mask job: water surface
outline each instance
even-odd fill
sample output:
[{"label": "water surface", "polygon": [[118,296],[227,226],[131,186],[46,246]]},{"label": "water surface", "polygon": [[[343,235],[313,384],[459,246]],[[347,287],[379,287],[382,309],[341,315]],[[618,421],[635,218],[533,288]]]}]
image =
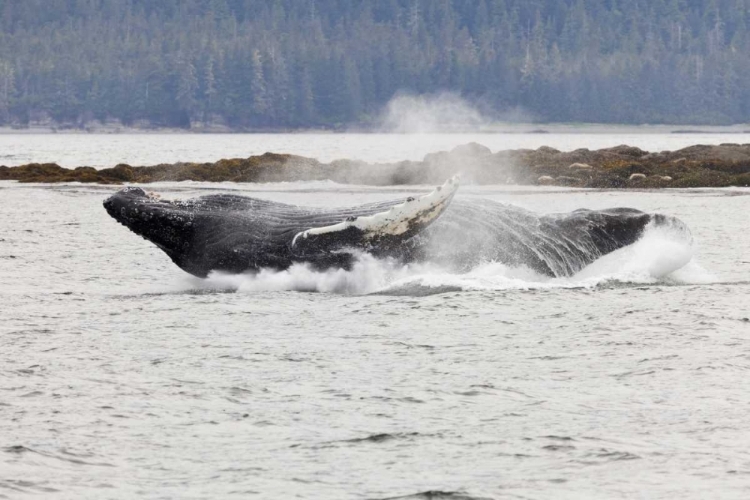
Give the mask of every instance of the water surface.
[{"label": "water surface", "polygon": [[193,162],[213,162],[223,158],[243,158],[268,152],[297,154],[327,162],[343,158],[363,160],[369,162],[396,162],[404,160],[422,160],[425,154],[450,149],[469,142],[478,142],[494,151],[523,148],[536,149],[544,144],[567,152],[579,148],[597,149],[625,144],[651,151],[674,150],[697,144],[750,143],[750,132],[712,133],[700,132],[672,134],[661,127],[623,127],[613,130],[607,126],[598,127],[590,126],[583,128],[557,127],[550,133],[410,134],[344,134],[322,133],[298,134],[60,134],[0,134],[0,165],[14,166],[35,162],[55,162],[65,167],[90,166],[98,168],[111,167],[119,163],[134,165],[150,165],[182,161]]},{"label": "water surface", "polygon": [[[365,258],[351,271],[315,272],[303,267],[255,276],[192,278],[175,267],[163,253],[110,219],[100,204],[116,187],[71,185],[49,186],[2,182],[0,192],[0,498],[225,498],[440,498],[426,493],[440,491],[458,498],[746,498],[750,492],[750,395],[745,387],[750,367],[750,234],[747,230],[750,189],[607,191],[491,186],[463,186],[460,195],[492,198],[542,212],[626,206],[678,216],[692,228],[694,248],[652,231],[634,246],[603,259],[573,278],[551,279],[491,262],[460,276],[428,265],[405,267]],[[187,197],[231,189],[253,196],[307,205],[343,205],[400,197],[424,188],[376,188],[319,182],[258,185],[156,184],[146,187],[170,197]],[[664,274],[671,262],[688,257],[689,263],[677,271]]]}]

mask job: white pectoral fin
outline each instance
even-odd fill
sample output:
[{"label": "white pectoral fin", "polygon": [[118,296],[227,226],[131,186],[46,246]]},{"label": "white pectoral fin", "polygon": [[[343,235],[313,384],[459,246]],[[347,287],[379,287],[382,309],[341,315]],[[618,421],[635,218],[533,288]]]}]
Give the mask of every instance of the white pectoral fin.
[{"label": "white pectoral fin", "polygon": [[403,203],[396,205],[385,211],[371,215],[349,218],[339,223],[327,226],[309,229],[296,234],[291,242],[293,248],[308,239],[325,235],[335,236],[335,234],[354,229],[361,232],[363,242],[369,241],[383,237],[391,237],[408,236],[432,223],[443,213],[450,203],[459,186],[459,176],[454,176],[449,179],[441,186],[429,193],[417,198],[409,198]]}]

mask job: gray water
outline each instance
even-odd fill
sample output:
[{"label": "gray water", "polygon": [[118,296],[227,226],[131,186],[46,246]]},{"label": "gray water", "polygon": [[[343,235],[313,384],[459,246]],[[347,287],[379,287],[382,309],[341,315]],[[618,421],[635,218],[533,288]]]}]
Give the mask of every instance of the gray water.
[{"label": "gray water", "polygon": [[[251,276],[214,276],[202,281],[178,270],[161,251],[111,220],[100,205],[115,187],[77,185],[37,186],[0,182],[0,498],[354,498],[747,498],[750,494],[750,394],[746,388],[750,365],[749,189],[605,191],[495,186],[463,186],[459,196],[487,197],[543,212],[626,206],[678,216],[693,229],[694,246],[651,230],[633,246],[602,259],[572,278],[551,279],[491,262],[460,276],[426,264],[407,268],[365,258],[351,271],[315,272],[303,267]],[[256,185],[156,184],[146,189],[183,198],[232,189],[251,196],[307,205],[344,205],[400,197],[425,188],[370,188],[321,182]]]},{"label": "gray water", "polygon": [[[179,162],[213,162],[223,158],[247,157],[268,152],[297,154],[327,162],[344,158],[375,162],[396,162],[404,160],[422,160],[426,154],[446,150],[471,142],[481,143],[493,151],[524,148],[535,149],[544,145],[567,151],[582,148],[597,149],[626,144],[650,151],[675,150],[697,144],[750,143],[750,126],[741,129],[710,128],[706,130],[675,134],[668,131],[686,127],[644,126],[591,126],[544,126],[551,131],[545,134],[522,132],[492,134],[484,133],[460,134],[338,134],[326,133],[280,134],[51,134],[44,135],[0,133],[0,165],[14,166],[35,162],[39,163],[54,162],[66,167],[87,166],[98,168],[111,167],[119,163],[134,165],[150,165]],[[527,125],[526,129],[540,128]]]}]

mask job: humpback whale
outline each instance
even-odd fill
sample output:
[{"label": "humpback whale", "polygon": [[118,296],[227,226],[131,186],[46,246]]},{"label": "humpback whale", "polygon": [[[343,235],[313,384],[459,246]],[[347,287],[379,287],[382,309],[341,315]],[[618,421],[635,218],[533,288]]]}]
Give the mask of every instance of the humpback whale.
[{"label": "humpback whale", "polygon": [[525,266],[550,277],[571,276],[600,257],[637,241],[648,226],[670,226],[689,236],[689,231],[679,219],[661,214],[651,214],[629,208],[598,210],[579,209],[569,213],[540,215],[519,207],[486,199],[454,197],[460,181],[455,177],[423,196],[342,208],[302,207],[231,194],[209,195],[187,200],[164,200],[137,187],[127,187],[104,201],[104,207],[113,218],[164,251],[177,266],[194,276],[205,277],[212,271],[238,273],[258,271],[264,268],[285,269],[298,262],[307,263],[317,268],[350,267],[360,252],[405,262],[434,262],[459,271],[468,270],[483,262],[495,261],[511,266]]}]

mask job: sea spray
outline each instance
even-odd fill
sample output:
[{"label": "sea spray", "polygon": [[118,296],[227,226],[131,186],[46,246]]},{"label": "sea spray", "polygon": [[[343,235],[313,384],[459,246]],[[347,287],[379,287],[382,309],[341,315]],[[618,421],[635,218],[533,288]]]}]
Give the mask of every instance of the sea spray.
[{"label": "sea spray", "polygon": [[640,239],[632,245],[620,249],[598,259],[569,279],[585,282],[592,280],[597,282],[603,279],[625,282],[646,283],[664,279],[690,262],[695,252],[695,245],[691,234],[685,226],[662,225],[656,226],[649,223]]},{"label": "sea spray", "polygon": [[634,244],[602,257],[572,277],[556,278],[543,275],[525,267],[511,267],[498,262],[485,262],[464,273],[460,273],[429,263],[404,265],[393,259],[378,259],[368,254],[359,254],[350,270],[336,269],[318,270],[307,264],[296,264],[285,270],[264,269],[259,272],[233,275],[213,272],[207,279],[187,278],[187,286],[192,289],[229,291],[244,293],[291,291],[359,295],[374,293],[409,295],[420,295],[445,291],[496,290],[515,290],[596,287],[611,283],[664,284],[703,283],[712,281],[712,276],[693,260],[695,248],[690,234],[668,227],[648,227],[643,236]]},{"label": "sea spray", "polygon": [[427,264],[416,264],[404,265],[391,259],[378,259],[368,254],[360,254],[350,269],[333,268],[320,271],[305,263],[295,264],[285,270],[264,269],[259,272],[233,275],[214,272],[206,279],[189,278],[189,284],[192,288],[244,292],[294,291],[330,293],[356,295],[371,293],[385,288],[391,283],[405,278],[409,276],[435,273],[436,269]]},{"label": "sea spray", "polygon": [[507,128],[507,124],[532,123],[535,118],[533,114],[519,105],[500,111],[487,106],[481,101],[470,101],[455,92],[443,92],[417,95],[403,92],[397,93],[382,109],[374,128],[381,132],[407,134],[426,134],[452,132],[474,132]]}]

